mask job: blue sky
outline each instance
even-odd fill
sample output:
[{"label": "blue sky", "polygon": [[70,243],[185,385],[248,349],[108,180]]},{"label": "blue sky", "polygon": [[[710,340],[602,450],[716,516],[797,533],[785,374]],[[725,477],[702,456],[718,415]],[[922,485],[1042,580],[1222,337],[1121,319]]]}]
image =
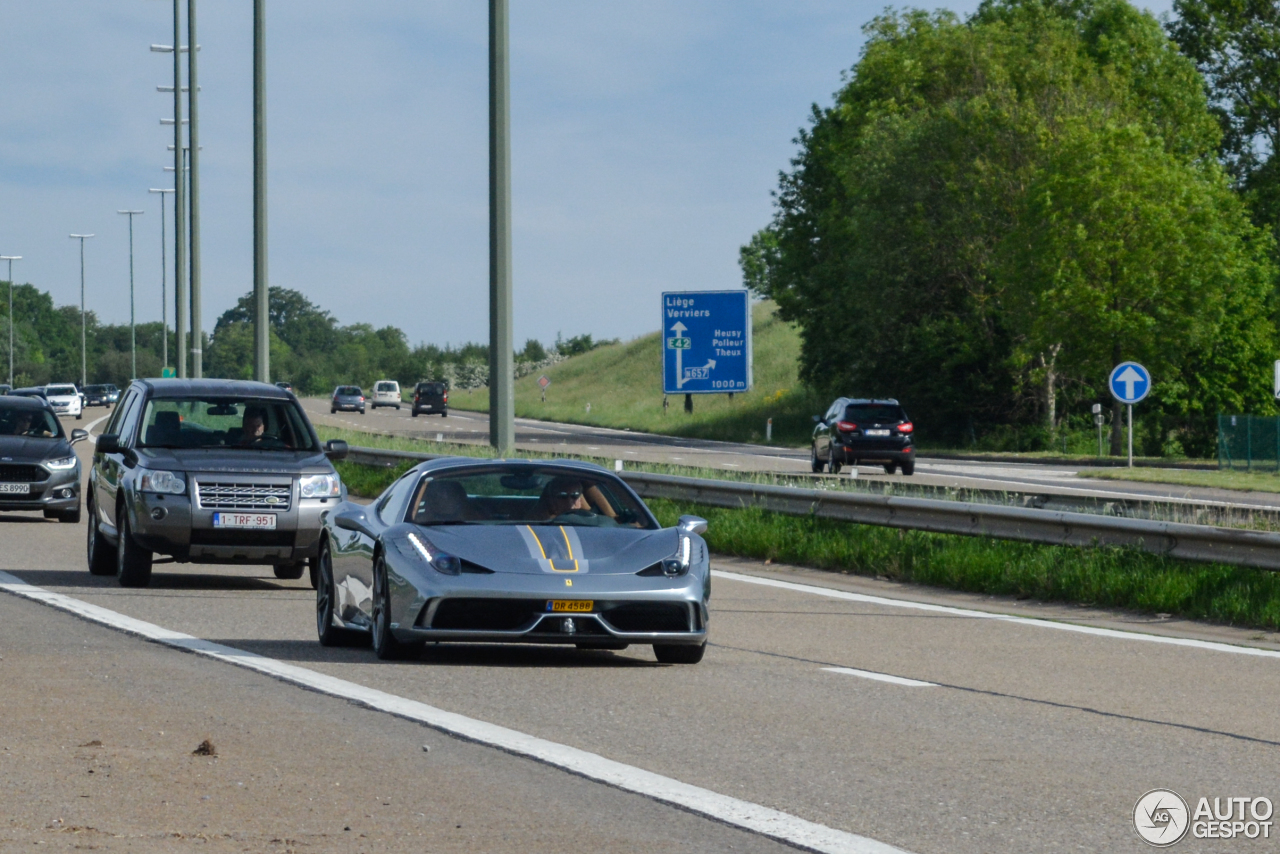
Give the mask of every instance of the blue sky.
[{"label": "blue sky", "polygon": [[[863,27],[885,4],[858,0],[623,0],[511,0],[514,272],[517,343],[580,334],[629,338],[658,328],[660,291],[737,287],[737,248],[771,217],[771,192],[814,102],[825,105],[859,55]],[[413,342],[457,343],[487,338],[487,4],[481,0],[268,0],[270,275],[272,285],[298,289],[346,322],[399,325]],[[171,58],[147,47],[172,42],[171,3],[164,0],[0,0],[0,254],[18,254],[13,277],[51,291],[59,304],[79,303],[79,255],[69,232],[96,233],[86,246],[87,305],[106,322],[128,322],[128,221],[116,209],[145,209],[134,225],[138,321],[160,318],[160,211],[150,187],[171,187],[171,128],[159,126],[173,101],[154,87],[171,83]],[[199,9],[202,220],[205,330],[251,286],[251,3],[204,0]],[[967,15],[977,0],[949,7]]]}]

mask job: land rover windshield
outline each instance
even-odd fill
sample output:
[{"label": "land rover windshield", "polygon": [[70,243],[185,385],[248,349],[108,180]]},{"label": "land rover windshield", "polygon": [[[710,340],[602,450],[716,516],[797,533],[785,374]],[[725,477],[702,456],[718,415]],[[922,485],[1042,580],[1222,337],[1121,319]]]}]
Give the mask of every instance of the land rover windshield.
[{"label": "land rover windshield", "polygon": [[299,407],[292,400],[269,398],[219,397],[153,398],[147,402],[138,447],[181,449],[223,449],[230,448],[259,451],[319,451],[318,446]]}]

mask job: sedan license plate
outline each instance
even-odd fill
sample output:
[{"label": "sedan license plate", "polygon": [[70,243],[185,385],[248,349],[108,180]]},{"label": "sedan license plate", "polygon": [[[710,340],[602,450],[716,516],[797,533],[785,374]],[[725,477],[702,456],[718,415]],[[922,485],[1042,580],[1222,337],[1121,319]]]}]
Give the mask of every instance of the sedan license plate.
[{"label": "sedan license plate", "polygon": [[16,494],[25,495],[30,493],[30,486],[26,483],[0,483],[0,494]]},{"label": "sedan license plate", "polygon": [[576,613],[591,612],[593,609],[593,600],[551,600],[547,602],[547,611],[552,612],[561,612]]},{"label": "sedan license plate", "polygon": [[869,429],[865,431],[865,435],[870,436],[886,436],[890,435],[890,430],[886,429]]},{"label": "sedan license plate", "polygon": [[230,528],[275,530],[277,526],[277,515],[267,513],[241,513],[215,512],[212,519],[214,528]]}]

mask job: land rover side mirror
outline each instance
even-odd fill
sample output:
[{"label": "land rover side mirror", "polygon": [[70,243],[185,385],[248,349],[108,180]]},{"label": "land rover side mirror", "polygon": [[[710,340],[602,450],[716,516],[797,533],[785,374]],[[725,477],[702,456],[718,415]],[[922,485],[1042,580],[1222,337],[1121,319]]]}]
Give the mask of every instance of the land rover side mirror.
[{"label": "land rover side mirror", "polygon": [[817,415],[812,415],[812,419],[814,423],[822,423],[823,420],[821,416]]},{"label": "land rover side mirror", "polygon": [[348,456],[349,450],[348,443],[343,440],[330,440],[325,443],[324,450],[326,457],[331,460],[343,460]]},{"label": "land rover side mirror", "polygon": [[78,428],[72,430],[69,441],[71,445],[86,440],[89,434],[86,430]]}]

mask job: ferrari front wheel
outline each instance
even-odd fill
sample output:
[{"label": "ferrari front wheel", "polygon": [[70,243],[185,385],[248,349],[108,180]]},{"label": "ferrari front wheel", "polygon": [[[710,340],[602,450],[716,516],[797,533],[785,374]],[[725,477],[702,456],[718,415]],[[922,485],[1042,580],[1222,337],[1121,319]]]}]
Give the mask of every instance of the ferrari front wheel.
[{"label": "ferrari front wheel", "polygon": [[373,612],[371,622],[372,646],[377,657],[382,660],[396,660],[413,656],[423,648],[423,643],[403,643],[396,638],[391,627],[391,606],[385,559],[380,553],[374,562],[372,601]]}]

